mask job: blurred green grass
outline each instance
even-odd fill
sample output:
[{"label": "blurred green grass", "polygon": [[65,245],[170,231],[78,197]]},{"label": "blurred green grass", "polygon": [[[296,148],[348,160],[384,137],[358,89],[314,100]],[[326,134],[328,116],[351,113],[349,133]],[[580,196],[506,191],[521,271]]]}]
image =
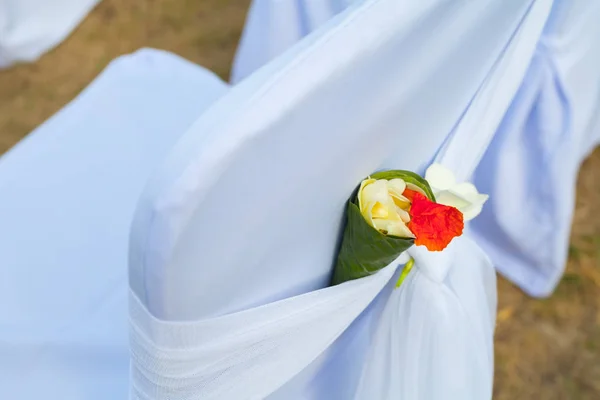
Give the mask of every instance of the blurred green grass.
[{"label": "blurred green grass", "polygon": [[[65,42],[33,64],[17,66],[0,72],[0,153],[5,151],[69,101],[82,89],[115,57],[142,47],[154,47],[169,50],[214,71],[226,80],[250,0],[104,0]],[[600,151],[596,151],[584,164],[579,177],[577,199],[567,271],[554,295],[546,300],[531,299],[505,280],[499,279],[499,308],[496,336],[496,375],[494,400],[530,399],[600,399],[600,215],[597,211],[600,207]]]}]

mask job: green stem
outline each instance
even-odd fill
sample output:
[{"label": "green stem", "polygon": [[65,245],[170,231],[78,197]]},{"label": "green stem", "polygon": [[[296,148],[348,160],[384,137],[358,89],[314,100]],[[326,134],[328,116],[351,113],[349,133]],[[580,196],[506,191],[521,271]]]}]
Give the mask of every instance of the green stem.
[{"label": "green stem", "polygon": [[406,263],[402,272],[396,283],[395,288],[399,288],[400,286],[403,282],[408,274],[412,269],[414,265],[415,261],[411,256],[409,260],[407,263]]}]

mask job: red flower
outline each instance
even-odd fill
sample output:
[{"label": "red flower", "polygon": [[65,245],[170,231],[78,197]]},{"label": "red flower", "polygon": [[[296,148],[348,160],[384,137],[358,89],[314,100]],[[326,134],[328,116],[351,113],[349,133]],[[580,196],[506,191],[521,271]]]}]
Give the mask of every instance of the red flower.
[{"label": "red flower", "polygon": [[416,245],[424,245],[430,251],[441,251],[450,243],[453,238],[462,235],[464,227],[463,214],[456,208],[440,204],[433,202],[421,193],[408,189],[402,194],[412,202],[409,212],[411,219],[407,226],[416,237],[415,242]]},{"label": "red flower", "polygon": [[411,202],[413,202],[415,194],[420,193],[414,190],[408,189],[407,187],[402,194]]}]

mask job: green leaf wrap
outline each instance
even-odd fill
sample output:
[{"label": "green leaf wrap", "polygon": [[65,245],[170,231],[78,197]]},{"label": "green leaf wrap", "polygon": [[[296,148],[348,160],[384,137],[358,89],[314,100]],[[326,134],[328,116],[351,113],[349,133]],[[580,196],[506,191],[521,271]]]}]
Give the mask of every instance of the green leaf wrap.
[{"label": "green leaf wrap", "polygon": [[[371,275],[393,262],[399,255],[414,244],[414,238],[402,238],[383,234],[369,224],[362,215],[359,210],[356,190],[347,205],[347,220],[333,275],[332,284],[336,285],[350,280],[362,278]],[[436,200],[428,183],[418,175],[409,171],[391,170],[374,173],[370,177],[374,179],[389,179],[399,178],[422,189],[431,200]]]}]

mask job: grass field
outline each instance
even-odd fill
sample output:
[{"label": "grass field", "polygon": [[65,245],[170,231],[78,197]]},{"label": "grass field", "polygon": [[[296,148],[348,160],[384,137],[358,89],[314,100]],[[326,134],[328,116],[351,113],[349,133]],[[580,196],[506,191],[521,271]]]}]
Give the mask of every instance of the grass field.
[{"label": "grass field", "polygon": [[[169,50],[211,69],[226,79],[250,0],[104,0],[68,40],[33,64],[19,66],[0,72],[0,153],[5,151],[70,100],[100,72],[111,59],[142,47],[154,47]],[[596,151],[584,164],[579,177],[577,205],[573,228],[568,269],[556,293],[550,299],[540,300],[528,298],[506,281],[499,279],[499,308],[496,338],[496,369],[495,400],[531,399],[573,399],[600,399],[600,213],[595,212],[600,206],[600,151]]]}]

